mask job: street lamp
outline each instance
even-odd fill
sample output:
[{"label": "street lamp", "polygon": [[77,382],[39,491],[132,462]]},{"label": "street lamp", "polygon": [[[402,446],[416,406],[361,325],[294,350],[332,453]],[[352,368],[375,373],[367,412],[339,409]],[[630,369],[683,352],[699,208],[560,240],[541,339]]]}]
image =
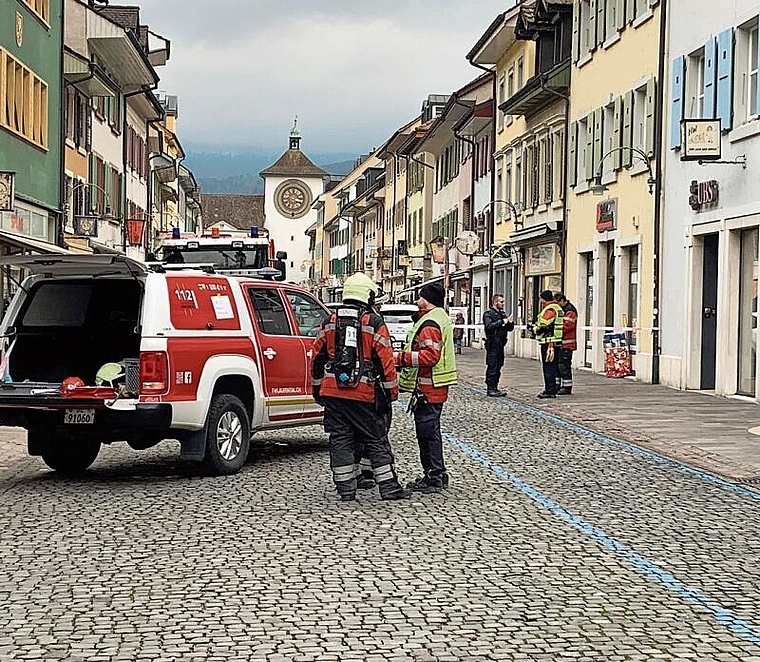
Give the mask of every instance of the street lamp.
[{"label": "street lamp", "polygon": [[648,155],[639,148],[627,147],[617,147],[610,150],[604,155],[600,161],[597,172],[594,179],[594,183],[589,187],[593,195],[603,195],[609,188],[602,183],[603,169],[603,164],[606,158],[615,153],[626,150],[630,151],[633,157],[643,162],[646,166],[649,175],[647,181],[649,189],[649,193],[653,194],[653,188],[656,182]]}]

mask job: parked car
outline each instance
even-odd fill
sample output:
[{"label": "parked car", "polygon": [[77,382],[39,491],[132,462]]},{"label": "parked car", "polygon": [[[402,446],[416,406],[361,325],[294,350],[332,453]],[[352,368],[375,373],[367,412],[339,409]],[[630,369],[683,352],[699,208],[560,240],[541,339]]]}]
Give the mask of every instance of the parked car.
[{"label": "parked car", "polygon": [[381,306],[379,311],[383,318],[387,326],[391,336],[394,350],[402,350],[408,331],[413,327],[414,323],[412,315],[418,312],[418,307],[413,304],[399,304],[389,303]]},{"label": "parked car", "polygon": [[311,396],[308,369],[315,335],[329,311],[305,289],[284,283],[163,265],[152,270],[145,264],[122,256],[100,255],[81,256],[47,255],[0,257],[0,265],[14,265],[31,274],[21,285],[0,326],[0,424],[27,428],[28,454],[42,457],[49,467],[65,473],[78,473],[88,468],[97,457],[101,444],[125,440],[136,451],[148,448],[167,438],[180,440],[182,458],[199,462],[206,474],[231,474],[241,469],[248,453],[253,431],[320,423],[324,414]]}]

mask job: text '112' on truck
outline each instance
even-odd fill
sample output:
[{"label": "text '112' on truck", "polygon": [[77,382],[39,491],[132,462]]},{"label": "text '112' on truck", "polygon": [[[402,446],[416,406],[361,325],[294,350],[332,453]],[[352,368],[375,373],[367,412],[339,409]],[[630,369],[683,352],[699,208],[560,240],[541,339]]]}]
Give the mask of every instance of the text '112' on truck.
[{"label": "text '112' on truck", "polygon": [[172,230],[172,236],[163,241],[159,250],[160,262],[167,265],[191,265],[197,268],[212,267],[216,273],[224,272],[238,275],[268,278],[274,280],[285,280],[287,252],[281,251],[275,252],[274,242],[265,228],[250,227],[249,236],[239,236],[220,233],[218,228],[212,228],[211,234],[182,236],[178,227]]}]

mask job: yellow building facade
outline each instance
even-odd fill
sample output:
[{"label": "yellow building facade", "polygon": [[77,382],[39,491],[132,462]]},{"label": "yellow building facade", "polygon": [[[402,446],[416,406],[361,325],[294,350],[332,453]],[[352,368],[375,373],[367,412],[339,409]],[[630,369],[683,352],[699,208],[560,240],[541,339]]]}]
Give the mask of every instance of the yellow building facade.
[{"label": "yellow building facade", "polygon": [[574,0],[573,53],[567,171],[568,195],[564,276],[564,289],[579,311],[577,365],[600,371],[605,370],[605,333],[621,332],[632,350],[632,366],[637,377],[650,382],[652,374],[654,311],[654,218],[655,200],[652,194],[655,150],[657,143],[655,120],[657,86],[659,27],[659,3],[653,0]]}]

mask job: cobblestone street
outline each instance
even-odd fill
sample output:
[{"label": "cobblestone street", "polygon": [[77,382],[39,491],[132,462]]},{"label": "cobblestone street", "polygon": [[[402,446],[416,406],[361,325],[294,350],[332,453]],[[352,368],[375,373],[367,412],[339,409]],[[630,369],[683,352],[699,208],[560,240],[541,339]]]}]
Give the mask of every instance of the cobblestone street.
[{"label": "cobblestone street", "polygon": [[[3,437],[0,445],[16,455],[0,464],[0,516],[4,523],[0,556],[0,660],[305,660],[431,661],[436,660],[760,660],[760,493],[552,417],[512,399],[485,399],[481,390],[465,384],[456,388],[443,416],[452,485],[444,494],[416,496],[402,502],[381,502],[375,492],[363,492],[355,504],[338,504],[329,479],[326,437],[318,427],[258,436],[257,454],[239,475],[225,478],[199,478],[175,458],[178,450],[171,442],[139,455],[121,444],[105,448],[88,476],[81,480],[63,479],[44,469],[40,460],[23,457],[24,446]],[[413,478],[418,464],[411,420],[398,410],[391,435],[403,479]]]}]

